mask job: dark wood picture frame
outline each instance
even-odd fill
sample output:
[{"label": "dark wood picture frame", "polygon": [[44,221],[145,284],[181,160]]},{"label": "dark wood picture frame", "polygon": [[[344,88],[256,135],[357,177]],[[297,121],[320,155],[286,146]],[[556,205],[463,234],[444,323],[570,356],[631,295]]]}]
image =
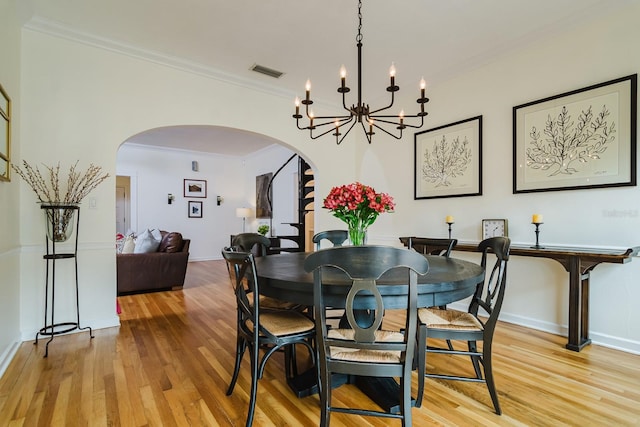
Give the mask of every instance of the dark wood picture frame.
[{"label": "dark wood picture frame", "polygon": [[10,181],[10,173],[11,131],[11,101],[7,93],[0,83],[0,181]]},{"label": "dark wood picture frame", "polygon": [[482,195],[482,115],[415,133],[414,138],[414,200],[452,197],[475,196]]},{"label": "dark wood picture frame", "polygon": [[636,186],[637,90],[637,74],[634,74],[513,107],[513,193],[521,193],[631,186]]},{"label": "dark wood picture frame", "polygon": [[207,198],[207,181],[205,180],[184,179],[184,198]]},{"label": "dark wood picture frame", "polygon": [[203,216],[203,202],[201,201],[188,201],[188,217],[191,218],[202,218]]}]

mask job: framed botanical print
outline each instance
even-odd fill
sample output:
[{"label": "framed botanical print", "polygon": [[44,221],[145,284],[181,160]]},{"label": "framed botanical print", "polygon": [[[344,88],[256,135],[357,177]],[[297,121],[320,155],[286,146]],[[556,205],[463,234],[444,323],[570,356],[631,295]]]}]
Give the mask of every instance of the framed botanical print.
[{"label": "framed botanical print", "polygon": [[416,133],[414,141],[414,199],[426,199],[482,195],[482,115]]},{"label": "framed botanical print", "polygon": [[11,137],[11,100],[1,84],[0,87],[0,181],[10,181],[10,159]]},{"label": "framed botanical print", "polygon": [[513,193],[520,193],[627,186],[636,186],[637,90],[637,74],[624,77],[520,105],[513,108]]}]

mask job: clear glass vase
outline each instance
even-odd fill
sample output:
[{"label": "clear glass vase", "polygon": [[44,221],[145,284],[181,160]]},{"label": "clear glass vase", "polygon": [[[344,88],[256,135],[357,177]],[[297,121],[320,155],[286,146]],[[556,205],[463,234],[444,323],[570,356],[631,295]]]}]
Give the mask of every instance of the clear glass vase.
[{"label": "clear glass vase", "polygon": [[47,236],[52,242],[60,243],[66,241],[72,236],[74,229],[75,217],[78,206],[77,204],[49,203],[42,203],[40,207],[44,210]]},{"label": "clear glass vase", "polygon": [[352,246],[362,246],[366,244],[367,236],[367,227],[362,226],[361,224],[356,224],[358,225],[348,227],[349,241]]}]

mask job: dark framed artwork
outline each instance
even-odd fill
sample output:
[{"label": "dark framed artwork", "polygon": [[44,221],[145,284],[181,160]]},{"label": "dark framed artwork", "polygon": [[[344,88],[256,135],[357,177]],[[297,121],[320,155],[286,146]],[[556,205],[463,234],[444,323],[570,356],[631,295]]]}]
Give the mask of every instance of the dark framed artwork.
[{"label": "dark framed artwork", "polygon": [[10,181],[10,158],[11,136],[11,101],[8,95],[0,84],[0,181]]},{"label": "dark framed artwork", "polygon": [[270,184],[273,177],[273,173],[267,173],[256,177],[256,218],[272,218],[272,204],[273,190]]},{"label": "dark framed artwork", "polygon": [[425,199],[482,195],[482,115],[468,119],[416,133],[414,137],[414,199]]},{"label": "dark framed artwork", "polygon": [[636,186],[637,74],[613,80],[513,107],[513,193],[522,193],[627,186]]},{"label": "dark framed artwork", "polygon": [[207,180],[202,180],[184,179],[184,198],[207,198]]},{"label": "dark framed artwork", "polygon": [[191,218],[202,218],[203,216],[203,202],[199,201],[189,201],[188,204],[188,217]]}]

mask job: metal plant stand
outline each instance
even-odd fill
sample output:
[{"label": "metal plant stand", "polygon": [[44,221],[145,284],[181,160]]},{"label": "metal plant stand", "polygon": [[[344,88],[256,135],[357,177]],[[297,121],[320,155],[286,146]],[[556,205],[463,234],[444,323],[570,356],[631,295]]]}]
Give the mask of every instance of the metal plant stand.
[{"label": "metal plant stand", "polygon": [[[48,357],[48,347],[55,335],[63,334],[77,329],[82,330],[89,329],[90,339],[94,338],[91,327],[80,327],[78,288],[78,266],[77,262],[78,232],[80,209],[77,204],[67,204],[53,203],[51,204],[42,204],[41,209],[45,210],[47,224],[46,245],[46,254],[42,256],[46,261],[45,303],[44,312],[44,327],[37,332],[34,344],[37,345],[39,336],[49,336],[46,346],[44,357]],[[55,298],[56,260],[73,259],[75,264],[75,283],[76,321],[55,323]],[[67,240],[73,230],[75,224],[75,244],[73,253],[56,253],[56,244]]]}]

